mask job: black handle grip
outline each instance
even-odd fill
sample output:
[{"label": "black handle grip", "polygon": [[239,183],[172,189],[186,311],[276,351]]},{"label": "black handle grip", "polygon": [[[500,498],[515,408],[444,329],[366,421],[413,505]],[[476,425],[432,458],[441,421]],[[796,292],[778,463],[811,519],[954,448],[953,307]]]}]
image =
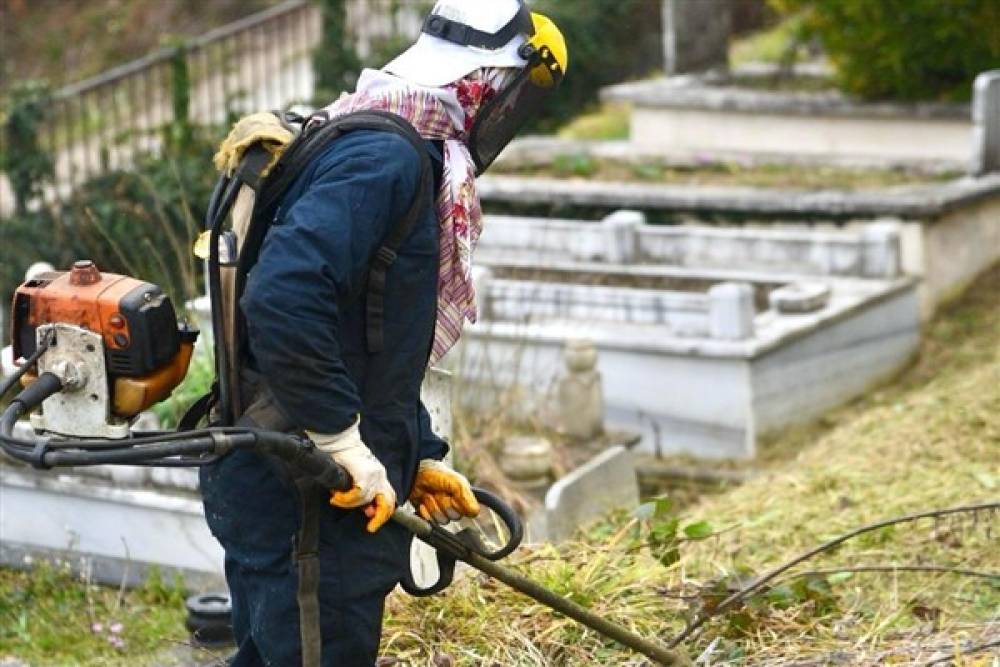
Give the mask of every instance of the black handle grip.
[{"label": "black handle grip", "polygon": [[430,536],[422,539],[436,549],[436,556],[439,572],[437,582],[427,587],[420,587],[413,578],[412,571],[408,569],[400,583],[405,592],[416,597],[426,597],[441,592],[452,583],[457,560],[470,550],[492,561],[500,560],[514,551],[520,544],[523,538],[523,523],[513,509],[498,496],[484,489],[472,487],[473,493],[481,505],[493,511],[506,527],[509,534],[506,544],[494,551],[487,551],[476,533],[467,528],[457,533],[451,533],[436,525],[431,523],[432,532]]},{"label": "black handle grip", "polygon": [[58,392],[62,389],[62,383],[59,377],[50,372],[44,372],[33,382],[26,388],[19,393],[14,400],[20,403],[25,407],[24,412],[30,411],[39,405],[46,399]]},{"label": "black handle grip", "polygon": [[415,582],[411,569],[407,569],[400,583],[401,588],[408,594],[414,597],[429,597],[445,590],[453,581],[456,559],[440,550],[435,553],[439,571],[437,582],[427,587],[421,587]]},{"label": "black handle grip", "polygon": [[317,482],[323,487],[330,490],[349,491],[353,486],[353,481],[346,469],[332,460],[329,456],[318,450],[314,450],[309,456],[309,469],[319,471],[314,475]]},{"label": "black handle grip", "polygon": [[509,532],[509,536],[505,545],[494,551],[490,552],[484,551],[480,548],[475,549],[488,560],[497,561],[511,554],[521,543],[524,533],[523,524],[520,518],[513,509],[498,496],[484,489],[474,487],[473,492],[480,504],[493,511],[505,525]]},{"label": "black handle grip", "polygon": [[254,431],[256,438],[256,446],[262,450],[276,455],[298,471],[315,479],[318,484],[330,490],[347,491],[353,487],[353,481],[347,470],[335,462],[325,453],[317,449],[312,442],[295,436],[269,431]]}]

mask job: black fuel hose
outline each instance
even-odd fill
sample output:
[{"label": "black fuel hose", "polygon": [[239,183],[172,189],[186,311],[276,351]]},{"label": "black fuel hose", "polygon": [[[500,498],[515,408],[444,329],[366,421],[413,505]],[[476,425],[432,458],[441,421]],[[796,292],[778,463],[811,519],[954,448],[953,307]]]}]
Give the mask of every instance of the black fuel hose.
[{"label": "black fuel hose", "polygon": [[53,337],[50,331],[37,346],[35,350],[14,373],[0,384],[0,397],[2,397],[22,378],[24,374],[34,366],[51,344]]},{"label": "black fuel hose", "polygon": [[309,475],[326,488],[337,490],[349,490],[353,484],[349,474],[308,440],[292,434],[245,428],[212,428],[136,437],[119,441],[78,439],[20,439],[13,436],[14,426],[18,419],[40,405],[44,400],[62,390],[62,382],[53,373],[43,373],[39,378],[20,393],[0,415],[0,449],[10,457],[42,469],[71,466],[116,465],[144,465],[177,464],[179,457],[188,457],[191,466],[207,463],[236,449],[248,449],[280,458],[301,473]]}]

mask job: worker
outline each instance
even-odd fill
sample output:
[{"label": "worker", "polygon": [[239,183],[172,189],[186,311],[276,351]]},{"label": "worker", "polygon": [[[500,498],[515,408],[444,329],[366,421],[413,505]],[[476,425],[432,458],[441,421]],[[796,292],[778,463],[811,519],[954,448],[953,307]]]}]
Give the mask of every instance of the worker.
[{"label": "worker", "polygon": [[387,519],[407,498],[424,518],[442,523],[479,512],[467,480],[443,462],[449,445],[434,434],[418,393],[426,370],[456,344],[464,325],[477,317],[470,265],[483,220],[475,182],[528,119],[541,109],[560,81],[567,66],[566,46],[555,24],[517,0],[439,0],[431,11],[415,44],[381,69],[362,72],[355,92],[326,107],[318,118],[333,118],[360,110],[384,110],[405,118],[421,136],[434,173],[433,187],[421,204],[417,221],[400,247],[385,279],[381,351],[369,350],[364,292],[371,259],[392,227],[420,193],[422,157],[409,141],[394,133],[363,130],[347,133],[310,161],[287,191],[250,275],[240,304],[247,328],[249,371],[270,411],[307,436],[352,476],[354,488],[301,499],[286,471],[256,452],[237,451],[202,469],[201,485],[208,524],[225,549],[225,569],[233,603],[232,622],[238,649],[229,663],[234,667],[303,665],[305,640],[302,590],[308,577],[295,563],[306,556],[295,544],[307,511],[318,511],[318,623],[322,666],[373,665],[377,659],[385,598],[409,568],[410,534]]}]

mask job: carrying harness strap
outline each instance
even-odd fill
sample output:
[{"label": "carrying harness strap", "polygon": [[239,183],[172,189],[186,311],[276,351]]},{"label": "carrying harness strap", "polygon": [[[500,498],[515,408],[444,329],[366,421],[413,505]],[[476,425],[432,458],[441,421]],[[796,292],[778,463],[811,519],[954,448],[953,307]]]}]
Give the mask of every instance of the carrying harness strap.
[{"label": "carrying harness strap", "polygon": [[398,251],[412,231],[433,188],[434,178],[430,157],[424,140],[407,120],[390,112],[372,110],[351,113],[325,121],[323,111],[307,120],[303,131],[288,148],[261,187],[254,210],[254,217],[240,256],[236,287],[236,299],[242,295],[248,272],[257,261],[262,243],[282,197],[303,168],[335,139],[348,132],[362,130],[390,132],[406,139],[418,154],[421,165],[419,186],[407,211],[390,229],[381,245],[370,259],[366,301],[366,335],[368,351],[373,354],[384,350],[385,292],[387,273],[397,256]]},{"label": "carrying harness strap", "polygon": [[302,656],[302,667],[320,667],[322,643],[318,593],[320,582],[319,542],[320,524],[320,510],[323,497],[327,492],[309,477],[301,476],[295,479],[300,505],[300,527],[294,545],[293,556],[297,566],[298,581],[296,597],[299,610],[300,639]]},{"label": "carrying harness strap", "polygon": [[[301,667],[320,667],[322,647],[321,624],[319,601],[320,569],[319,550],[321,509],[329,492],[311,476],[294,469],[276,458],[265,455],[269,464],[282,481],[295,487],[299,505],[300,523],[292,544],[292,559],[296,566],[297,574],[296,599],[299,611]],[[280,410],[267,385],[257,373],[245,368],[242,375],[243,393],[252,399],[246,411],[239,421],[240,426],[285,432],[293,430],[293,426]]]}]

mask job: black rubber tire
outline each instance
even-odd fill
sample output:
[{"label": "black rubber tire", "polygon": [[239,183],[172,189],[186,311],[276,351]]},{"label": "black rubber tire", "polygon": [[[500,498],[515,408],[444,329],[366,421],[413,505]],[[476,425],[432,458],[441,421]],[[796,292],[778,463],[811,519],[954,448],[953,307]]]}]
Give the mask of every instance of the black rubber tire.
[{"label": "black rubber tire", "polygon": [[231,600],[228,592],[215,592],[195,595],[188,598],[185,604],[188,614],[185,624],[195,644],[207,647],[214,647],[233,643],[234,639],[231,618]]},{"label": "black rubber tire", "polygon": [[212,592],[194,595],[187,598],[185,605],[189,614],[196,614],[205,618],[222,618],[229,619],[231,612],[231,599],[228,592]]}]

